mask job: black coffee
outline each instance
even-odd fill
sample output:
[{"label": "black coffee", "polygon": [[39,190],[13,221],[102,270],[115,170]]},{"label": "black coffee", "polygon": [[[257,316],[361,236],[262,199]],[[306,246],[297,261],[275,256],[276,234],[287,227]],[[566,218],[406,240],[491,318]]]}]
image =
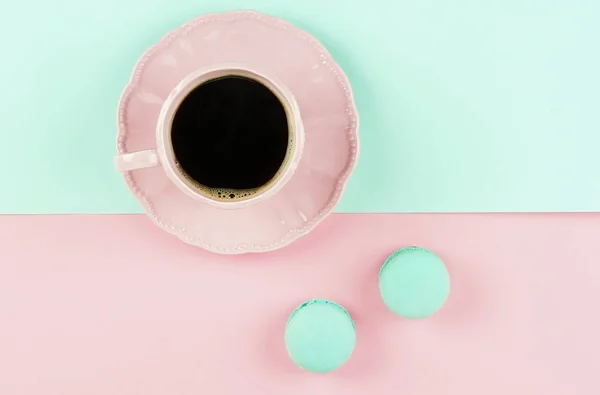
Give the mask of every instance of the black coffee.
[{"label": "black coffee", "polygon": [[251,195],[265,187],[276,175],[286,160],[290,138],[287,118],[285,108],[277,96],[267,87],[256,80],[239,76],[226,76],[207,81],[193,89],[185,98],[176,111],[172,122],[171,137],[175,158],[181,171],[196,184],[216,197],[236,199]]}]

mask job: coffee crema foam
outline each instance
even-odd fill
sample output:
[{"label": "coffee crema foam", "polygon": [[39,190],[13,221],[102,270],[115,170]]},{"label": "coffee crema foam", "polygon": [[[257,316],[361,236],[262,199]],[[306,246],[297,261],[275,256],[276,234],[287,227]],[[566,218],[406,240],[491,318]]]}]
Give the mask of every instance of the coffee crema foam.
[{"label": "coffee crema foam", "polygon": [[178,161],[175,161],[175,165],[179,172],[192,188],[202,195],[217,201],[241,201],[246,200],[265,191],[280,178],[282,173],[286,170],[293,152],[295,143],[293,133],[290,133],[289,136],[287,150],[283,161],[274,177],[265,184],[257,188],[245,189],[215,188],[208,187],[199,183],[188,174],[181,166]]}]

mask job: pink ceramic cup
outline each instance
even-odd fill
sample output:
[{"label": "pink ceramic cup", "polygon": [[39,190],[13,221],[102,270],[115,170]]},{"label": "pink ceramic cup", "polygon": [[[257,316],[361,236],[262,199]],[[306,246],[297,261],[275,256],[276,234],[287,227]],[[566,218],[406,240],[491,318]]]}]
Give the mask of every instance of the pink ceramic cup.
[{"label": "pink ceramic cup", "polygon": [[[161,109],[156,126],[156,148],[134,152],[120,154],[115,157],[115,165],[118,171],[125,172],[148,167],[161,166],[169,178],[176,186],[193,199],[199,200],[220,208],[229,209],[234,209],[248,206],[273,196],[287,183],[294,173],[300,161],[303,150],[305,137],[303,124],[298,105],[292,93],[282,84],[270,77],[251,68],[239,64],[229,63],[198,70],[186,77],[172,90]],[[258,193],[250,196],[246,199],[232,201],[217,199],[195,187],[181,172],[176,165],[174,153],[171,141],[171,126],[173,117],[184,98],[196,87],[209,80],[228,75],[235,75],[247,77],[256,80],[266,86],[279,98],[285,109],[288,118],[289,132],[292,137],[293,147],[286,161],[271,183]]]}]

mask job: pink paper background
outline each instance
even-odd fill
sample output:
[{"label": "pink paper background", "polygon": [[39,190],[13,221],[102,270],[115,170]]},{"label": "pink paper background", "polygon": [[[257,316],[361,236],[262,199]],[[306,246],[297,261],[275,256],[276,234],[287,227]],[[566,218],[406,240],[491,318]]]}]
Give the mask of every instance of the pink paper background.
[{"label": "pink paper background", "polygon": [[[231,257],[216,256],[185,245],[154,228],[144,216],[0,216],[0,395],[309,395],[583,395],[600,393],[600,326],[598,303],[600,299],[600,214],[465,215],[340,215],[333,215],[312,234],[283,250],[268,254]],[[332,374],[314,375],[295,368],[286,356],[281,336],[288,314],[299,302],[315,297],[331,299],[345,305],[357,323],[357,350],[347,365]],[[384,258],[396,248],[413,244],[433,249],[446,261],[453,280],[451,295],[446,307],[432,318],[420,321],[406,321],[387,312],[377,294],[377,271]]]}]

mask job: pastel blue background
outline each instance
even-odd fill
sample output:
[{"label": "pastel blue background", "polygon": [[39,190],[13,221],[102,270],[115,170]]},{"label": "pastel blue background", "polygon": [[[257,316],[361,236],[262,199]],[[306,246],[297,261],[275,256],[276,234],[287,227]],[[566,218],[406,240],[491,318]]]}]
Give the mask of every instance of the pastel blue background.
[{"label": "pastel blue background", "polygon": [[517,0],[370,0],[366,1],[308,0],[293,2],[278,0],[107,0],[95,2],[80,0],[2,2],[0,77],[0,178],[1,182],[0,213],[124,213],[141,211],[111,166],[115,149],[115,113],[117,100],[139,55],[164,33],[198,14],[246,7],[284,17],[313,34],[325,44],[347,72],[355,90],[361,117],[361,158],[338,210],[342,212],[505,211],[600,211],[600,153],[600,1]]}]

